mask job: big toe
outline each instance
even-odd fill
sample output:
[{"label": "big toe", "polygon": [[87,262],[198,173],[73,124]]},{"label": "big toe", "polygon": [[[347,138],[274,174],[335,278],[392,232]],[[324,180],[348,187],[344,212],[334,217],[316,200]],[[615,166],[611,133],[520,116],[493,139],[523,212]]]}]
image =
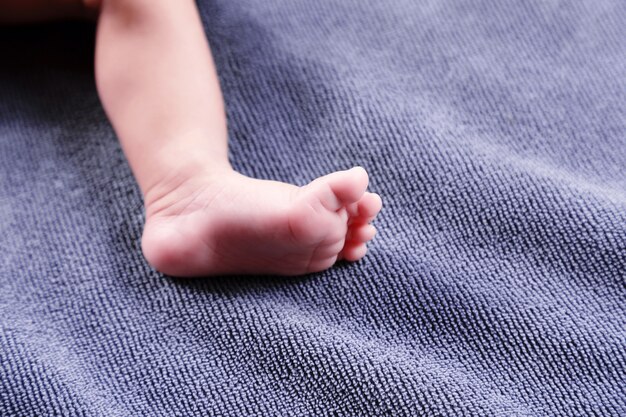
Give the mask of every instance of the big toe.
[{"label": "big toe", "polygon": [[364,168],[358,166],[351,169],[343,171],[338,171],[319,178],[313,181],[310,185],[315,189],[321,190],[321,197],[322,201],[327,208],[331,210],[337,210],[348,204],[359,201],[366,191],[368,184],[368,175]]}]

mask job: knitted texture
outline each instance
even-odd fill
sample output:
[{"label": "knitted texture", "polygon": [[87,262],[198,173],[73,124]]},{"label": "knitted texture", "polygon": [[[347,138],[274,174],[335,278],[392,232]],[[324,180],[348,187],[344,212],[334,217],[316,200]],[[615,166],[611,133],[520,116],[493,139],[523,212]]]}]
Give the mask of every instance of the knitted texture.
[{"label": "knitted texture", "polygon": [[322,174],[360,164],[370,172],[371,190],[383,196],[384,208],[375,224],[380,231],[364,260],[300,278],[261,276],[184,280],[165,277],[149,268],[140,252],[140,239],[144,216],[141,196],[114,133],[99,104],[93,77],[93,27],[85,24],[0,29],[0,416],[626,416],[626,5],[625,1],[202,0],[199,6],[218,69],[228,112],[231,160],[236,169],[251,176],[303,184]]}]

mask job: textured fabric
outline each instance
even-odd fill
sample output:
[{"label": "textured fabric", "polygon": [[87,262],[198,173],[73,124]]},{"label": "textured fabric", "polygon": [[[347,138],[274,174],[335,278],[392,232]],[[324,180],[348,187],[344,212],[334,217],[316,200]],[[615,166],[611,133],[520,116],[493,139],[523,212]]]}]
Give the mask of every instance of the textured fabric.
[{"label": "textured fabric", "polygon": [[232,164],[245,174],[303,184],[320,175],[359,164],[369,169],[372,190],[383,195],[384,208],[376,225],[380,230],[365,260],[301,278],[227,277],[190,281],[161,276],[148,266],[139,252],[143,213],[141,195],[98,100],[92,73],[93,27],[85,26],[1,29],[0,40],[0,416],[626,416],[626,3],[622,1],[501,1],[205,0],[199,5],[221,79],[228,112]]}]

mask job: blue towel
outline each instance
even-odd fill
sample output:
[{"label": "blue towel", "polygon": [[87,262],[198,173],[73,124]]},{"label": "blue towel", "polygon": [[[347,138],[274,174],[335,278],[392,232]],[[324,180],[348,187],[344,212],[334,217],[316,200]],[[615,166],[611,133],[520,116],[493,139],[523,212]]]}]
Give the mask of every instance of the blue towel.
[{"label": "blue towel", "polygon": [[261,276],[182,280],[161,275],[150,268],[141,255],[140,239],[144,217],[141,195],[98,100],[93,77],[93,26],[79,24],[0,30],[0,416],[625,416],[626,404],[626,2],[616,1],[202,0],[199,6],[223,87],[230,129],[230,158],[236,169],[248,175],[302,184],[331,171],[362,164],[370,173],[372,190],[382,195],[385,204],[376,225],[380,231],[365,259],[354,264],[341,263],[326,272],[296,278]]}]

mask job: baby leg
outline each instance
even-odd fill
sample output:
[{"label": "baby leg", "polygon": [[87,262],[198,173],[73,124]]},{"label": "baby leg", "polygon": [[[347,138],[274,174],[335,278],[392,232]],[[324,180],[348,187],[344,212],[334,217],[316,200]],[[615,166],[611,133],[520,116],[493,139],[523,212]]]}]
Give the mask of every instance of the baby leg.
[{"label": "baby leg", "polygon": [[100,96],[144,196],[146,207],[146,222],[142,239],[142,248],[149,263],[164,273],[180,276],[193,276],[246,273],[303,274],[328,268],[338,259],[356,260],[365,255],[365,243],[373,237],[375,230],[369,223],[382,207],[380,197],[366,191],[368,180],[366,172],[361,168],[337,172],[320,178],[303,187],[273,181],[255,180],[232,170],[227,157],[227,131],[223,100],[208,44],[193,0],[104,0],[99,18],[96,54],[96,78]]}]

